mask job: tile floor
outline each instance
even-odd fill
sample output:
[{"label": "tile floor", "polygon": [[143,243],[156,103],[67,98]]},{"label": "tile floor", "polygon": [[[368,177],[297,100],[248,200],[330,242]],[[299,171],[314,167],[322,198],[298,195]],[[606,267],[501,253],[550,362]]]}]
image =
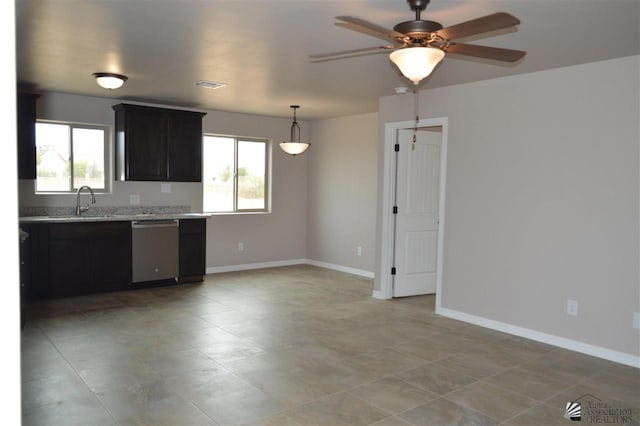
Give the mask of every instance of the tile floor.
[{"label": "tile floor", "polygon": [[503,424],[510,425],[551,425],[572,423],[563,418],[566,403],[581,397],[583,405],[601,402],[621,416],[604,418],[584,417],[582,423],[640,424],[640,374],[639,370],[434,315],[434,298],[430,296],[383,301],[371,298],[372,280],[309,266],[288,267],[211,275],[203,283],[46,301],[30,305],[22,340],[23,424],[28,425],[389,425]]}]

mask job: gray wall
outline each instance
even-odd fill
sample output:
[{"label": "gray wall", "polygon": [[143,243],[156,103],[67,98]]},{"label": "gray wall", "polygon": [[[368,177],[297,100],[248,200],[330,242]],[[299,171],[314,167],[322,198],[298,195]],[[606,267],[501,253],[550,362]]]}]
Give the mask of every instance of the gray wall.
[{"label": "gray wall", "polygon": [[[373,274],[375,257],[375,221],[377,173],[377,112],[331,119],[310,121],[309,131],[312,144],[308,158],[308,203],[309,219],[307,223],[307,255],[311,260],[354,269]],[[362,256],[357,255],[357,246],[362,246]]]},{"label": "gray wall", "polygon": [[[449,125],[442,307],[464,313],[638,356],[640,345],[639,332],[632,328],[632,314],[640,310],[639,249],[639,56],[630,57],[420,92],[420,118],[448,117]],[[414,104],[413,95],[383,97],[380,101],[380,150],[384,139],[383,123],[412,120]],[[579,301],[578,317],[566,315],[567,298]]]},{"label": "gray wall", "polygon": [[[266,214],[219,215],[209,218],[207,224],[207,269],[233,265],[301,259],[306,258],[306,198],[307,160],[305,156],[290,157],[281,151],[277,143],[289,137],[291,121],[287,119],[214,111],[208,111],[202,123],[204,132],[273,139],[272,173],[272,212]],[[171,183],[171,194],[162,194],[159,182],[113,182],[113,193],[97,195],[97,206],[129,206],[129,195],[140,194],[141,205],[153,206],[162,205],[189,205],[193,212],[202,212],[202,183]],[[114,113],[111,106],[124,101],[119,100],[71,95],[59,93],[46,93],[38,100],[38,118],[43,119],[114,125]],[[34,195],[34,181],[20,180],[19,185],[20,206],[75,206],[75,195]],[[308,138],[308,124],[300,120],[302,138]],[[238,252],[238,242],[244,242],[244,252]]]}]

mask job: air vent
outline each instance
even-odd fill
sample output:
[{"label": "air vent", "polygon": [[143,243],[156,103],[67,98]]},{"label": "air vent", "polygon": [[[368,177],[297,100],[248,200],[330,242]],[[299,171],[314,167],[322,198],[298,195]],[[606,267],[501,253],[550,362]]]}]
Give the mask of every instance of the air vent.
[{"label": "air vent", "polygon": [[227,84],[223,83],[216,82],[204,80],[201,80],[195,83],[197,84],[195,85],[210,89],[216,89],[221,88],[227,86]]}]

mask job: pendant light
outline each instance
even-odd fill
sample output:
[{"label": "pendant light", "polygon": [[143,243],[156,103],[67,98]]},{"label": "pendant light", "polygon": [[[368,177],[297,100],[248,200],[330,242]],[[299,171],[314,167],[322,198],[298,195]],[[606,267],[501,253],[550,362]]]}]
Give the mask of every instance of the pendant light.
[{"label": "pendant light", "polygon": [[432,47],[418,47],[407,47],[395,51],[390,54],[390,60],[396,65],[403,75],[412,81],[416,86],[425,78],[430,75],[437,64],[444,58],[445,54],[441,49]]},{"label": "pendant light", "polygon": [[298,105],[292,105],[289,107],[293,109],[293,122],[291,126],[290,133],[290,140],[281,142],[280,145],[281,149],[286,153],[294,156],[303,153],[307,150],[311,143],[301,142],[300,139],[300,128],[297,123],[296,116],[296,109],[301,107]]},{"label": "pendant light", "polygon": [[94,73],[93,75],[96,79],[97,84],[105,89],[112,90],[120,88],[128,79],[126,76],[112,73]]}]

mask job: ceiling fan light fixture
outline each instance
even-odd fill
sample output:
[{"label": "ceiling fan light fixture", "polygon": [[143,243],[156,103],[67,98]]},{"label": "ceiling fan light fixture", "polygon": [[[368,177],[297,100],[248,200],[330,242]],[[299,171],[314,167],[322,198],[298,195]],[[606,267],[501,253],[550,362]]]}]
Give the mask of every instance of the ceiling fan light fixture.
[{"label": "ceiling fan light fixture", "polygon": [[397,66],[401,73],[416,85],[425,78],[430,75],[434,68],[445,56],[445,52],[438,48],[430,47],[407,47],[392,52],[389,57],[392,62]]},{"label": "ceiling fan light fixture", "polygon": [[112,73],[94,73],[93,75],[96,79],[97,84],[105,89],[112,90],[120,88],[128,79],[126,76]]},{"label": "ceiling fan light fixture", "polygon": [[294,112],[293,117],[293,122],[291,126],[290,133],[290,140],[281,142],[280,147],[284,152],[293,156],[304,153],[309,147],[311,143],[301,142],[300,139],[300,128],[297,123],[296,116],[296,109],[300,107],[299,105],[290,105]]}]

